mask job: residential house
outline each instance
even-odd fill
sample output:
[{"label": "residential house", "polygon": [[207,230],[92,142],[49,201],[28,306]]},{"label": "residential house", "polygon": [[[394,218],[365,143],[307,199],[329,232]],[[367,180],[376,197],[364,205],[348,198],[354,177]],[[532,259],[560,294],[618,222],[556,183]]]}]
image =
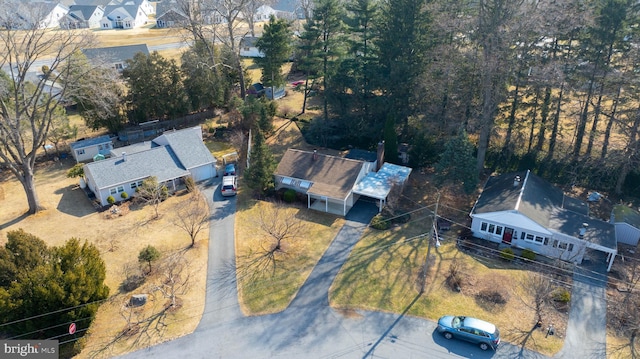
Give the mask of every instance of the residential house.
[{"label": "residential house", "polygon": [[111,138],[107,135],[98,137],[80,140],[72,143],[70,145],[72,155],[77,162],[83,162],[92,160],[97,155],[108,156],[113,148],[113,144]]},{"label": "residential house", "polygon": [[335,156],[321,154],[316,151],[312,152],[294,149],[288,149],[280,161],[274,174],[275,178],[276,189],[288,188],[307,195],[308,208],[341,215],[346,215],[356,201],[352,192],[354,185],[367,174],[363,161],[353,160]]},{"label": "residential house", "polygon": [[264,53],[259,50],[256,46],[256,42],[258,39],[258,37],[246,36],[240,40],[239,44],[240,50],[239,54],[243,57],[265,57]]},{"label": "residential house", "polygon": [[10,1],[4,3],[0,11],[4,12],[2,27],[15,29],[52,28],[59,27],[61,21],[69,10],[69,8],[61,3],[47,2],[33,2],[27,3]]},{"label": "residential house", "polygon": [[271,6],[267,5],[262,5],[256,9],[255,14],[253,14],[253,18],[254,22],[263,22],[268,21],[271,16],[277,17],[277,11],[272,8]]},{"label": "residential house", "polygon": [[131,60],[137,53],[141,52],[148,56],[149,52],[148,48],[146,44],[140,44],[136,45],[130,45],[111,47],[101,48],[83,49],[82,52],[90,61],[96,65],[109,67],[121,72],[126,66],[126,60]]},{"label": "residential house", "polygon": [[617,252],[616,232],[613,224],[590,217],[588,207],[584,202],[566,195],[559,189],[529,171],[520,172],[490,177],[486,183],[470,214],[472,220],[471,229],[475,237],[509,246],[532,250],[536,253],[550,257],[580,263],[593,251],[605,253],[610,269]]},{"label": "residential house", "polygon": [[65,17],[60,23],[60,28],[67,29],[100,28],[100,22],[104,15],[104,7],[99,5],[72,5]]},{"label": "residential house", "polygon": [[161,183],[165,184],[171,190],[175,190],[187,177],[191,177],[196,181],[203,181],[216,176],[216,160],[203,142],[201,127],[194,127],[181,130],[168,131],[151,141],[137,144],[112,150],[112,158],[86,164],[84,170],[87,186],[95,195],[101,205],[108,205],[108,196],[113,196],[116,201],[123,201],[123,193],[127,193],[126,197],[135,196],[136,190],[146,178],[153,176]]},{"label": "residential house", "polygon": [[154,13],[153,6],[146,0],[129,0],[121,2],[113,1],[105,7],[104,15],[101,21],[101,29],[128,29],[140,27],[146,24],[150,15]]},{"label": "residential house", "polygon": [[271,7],[275,10],[277,18],[285,19],[293,21],[294,20],[301,20],[306,18],[305,11],[300,5],[300,1],[296,0],[279,0]]},{"label": "residential house", "polygon": [[175,0],[165,0],[157,3],[156,8],[156,27],[161,28],[181,27],[182,26],[189,23],[190,19],[183,11]]},{"label": "residential house", "polygon": [[622,243],[628,245],[637,246],[640,238],[640,213],[635,209],[625,205],[615,205],[612,211],[610,222],[614,224],[618,243]]}]

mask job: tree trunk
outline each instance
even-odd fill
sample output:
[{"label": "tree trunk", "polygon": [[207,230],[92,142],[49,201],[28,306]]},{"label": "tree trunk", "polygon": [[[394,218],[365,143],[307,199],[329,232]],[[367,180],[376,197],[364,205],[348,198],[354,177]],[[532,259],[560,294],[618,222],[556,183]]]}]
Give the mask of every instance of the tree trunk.
[{"label": "tree trunk", "polygon": [[608,119],[608,120],[604,136],[603,144],[600,159],[604,160],[606,156],[608,151],[608,147],[611,134],[612,127],[617,113],[617,108],[621,93],[622,88],[621,84],[618,88],[618,90],[612,106],[612,111]]},{"label": "tree trunk", "polygon": [[557,102],[555,114],[554,113],[552,132],[549,141],[549,149],[546,157],[545,162],[547,162],[553,158],[557,139],[559,126],[561,107],[563,98],[564,88],[565,83],[562,82]]},{"label": "tree trunk", "polygon": [[535,90],[534,103],[533,111],[532,116],[529,137],[527,151],[527,153],[531,153],[532,145],[533,147],[534,132],[536,124],[537,115],[539,99],[540,95],[540,89],[536,86]]},{"label": "tree trunk", "polygon": [[543,101],[540,112],[540,119],[539,130],[536,144],[534,150],[536,152],[542,151],[544,145],[547,123],[549,115],[551,102],[551,87],[547,86],[545,89],[545,93]]},{"label": "tree trunk", "polygon": [[35,180],[33,170],[29,163],[28,159],[22,166],[22,175],[19,179],[25,191],[27,198],[29,209],[28,214],[34,214],[43,209],[40,205],[39,199],[35,187]]},{"label": "tree trunk", "polygon": [[629,137],[629,141],[624,154],[623,161],[619,175],[616,183],[615,190],[615,194],[622,194],[622,186],[623,186],[627,176],[631,170],[632,161],[635,156],[637,152],[638,140],[637,138],[638,134],[638,129],[640,126],[640,105],[636,111],[636,115],[632,126],[630,129]]},{"label": "tree trunk", "polygon": [[603,81],[600,86],[598,98],[594,111],[594,117],[589,135],[588,143],[586,151],[586,155],[590,157],[592,152],[593,146],[597,132],[597,127],[601,110],[601,105],[603,96],[604,88],[604,77]]},{"label": "tree trunk", "polygon": [[591,77],[589,81],[589,86],[584,104],[579,120],[576,133],[576,137],[574,146],[572,154],[573,159],[576,160],[580,156],[580,152],[585,132],[588,119],[588,115],[589,105],[591,101],[593,94],[593,89],[595,82],[595,68],[592,73]]},{"label": "tree trunk", "polygon": [[521,67],[517,72],[515,81],[516,85],[510,113],[509,118],[507,130],[503,147],[503,153],[507,153],[510,157],[511,153],[510,148],[509,150],[512,135],[516,120],[516,112],[518,107],[519,95],[520,82],[521,72]]}]

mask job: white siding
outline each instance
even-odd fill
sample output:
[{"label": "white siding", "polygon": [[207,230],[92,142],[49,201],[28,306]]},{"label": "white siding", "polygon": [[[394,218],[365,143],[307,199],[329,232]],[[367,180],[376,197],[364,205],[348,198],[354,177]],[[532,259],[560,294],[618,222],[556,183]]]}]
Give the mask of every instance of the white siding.
[{"label": "white siding", "polygon": [[640,229],[636,228],[629,224],[624,222],[614,223],[615,227],[617,241],[620,243],[626,244],[634,246],[637,246],[638,242],[640,238]]},{"label": "white siding", "polygon": [[189,170],[194,181],[197,182],[209,179],[213,177],[215,177],[216,173],[215,166],[212,164],[208,164],[202,166],[193,168]]}]

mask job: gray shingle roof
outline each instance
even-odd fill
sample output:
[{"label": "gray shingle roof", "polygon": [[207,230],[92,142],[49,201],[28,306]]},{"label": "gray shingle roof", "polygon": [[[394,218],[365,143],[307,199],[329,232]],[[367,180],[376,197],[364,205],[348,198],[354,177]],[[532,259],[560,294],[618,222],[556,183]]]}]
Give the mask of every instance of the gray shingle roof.
[{"label": "gray shingle roof", "polygon": [[71,149],[75,150],[77,149],[89,147],[105,143],[111,143],[111,139],[108,135],[104,135],[102,136],[83,140],[74,142],[70,144]]},{"label": "gray shingle roof", "polygon": [[165,138],[186,169],[190,169],[196,167],[215,162],[215,159],[206,146],[203,145],[201,137],[201,127],[194,127],[177,131],[167,131],[153,141],[157,144],[161,138]]},{"label": "gray shingle roof", "polygon": [[363,166],[362,161],[348,159],[318,153],[315,159],[313,152],[305,151],[294,149],[288,149],[282,158],[276,170],[275,174],[281,176],[310,181],[314,184],[309,188],[308,192],[315,194],[336,198],[345,198],[352,189]]},{"label": "gray shingle roof", "polygon": [[[585,222],[589,225],[584,240],[610,248],[616,248],[615,231],[612,224],[589,217],[588,206],[582,201],[564,195],[563,191],[550,183],[528,171],[523,171],[496,176],[492,176],[487,182],[471,213],[478,214],[505,211],[517,211],[534,221],[540,225],[567,235],[578,237],[579,231]],[[517,175],[521,180],[516,187],[514,180]]]},{"label": "gray shingle roof", "polygon": [[85,21],[89,20],[95,12],[98,7],[97,5],[72,5],[69,9],[69,15],[74,18]]},{"label": "gray shingle roof", "polygon": [[125,155],[127,156],[125,161],[122,156],[85,164],[85,171],[90,172],[98,188],[103,189],[153,176],[160,182],[182,177],[190,175],[188,171],[184,168],[178,159],[176,155],[169,146],[160,146],[149,150]]},{"label": "gray shingle roof", "polygon": [[124,62],[129,59],[133,59],[134,55],[140,52],[144,53],[145,55],[149,55],[149,51],[146,44],[138,44],[132,45],[110,47],[86,49],[82,50],[83,54],[90,60],[94,60],[103,61],[109,64]]}]

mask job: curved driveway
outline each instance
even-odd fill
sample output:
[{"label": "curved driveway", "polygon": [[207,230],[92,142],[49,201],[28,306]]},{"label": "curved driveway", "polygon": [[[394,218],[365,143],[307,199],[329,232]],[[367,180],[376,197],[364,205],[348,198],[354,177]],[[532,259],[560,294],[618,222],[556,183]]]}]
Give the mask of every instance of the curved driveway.
[{"label": "curved driveway", "polygon": [[212,210],[209,250],[208,278],[205,311],[199,325],[194,333],[178,339],[128,354],[122,358],[293,358],[297,359],[314,358],[535,358],[544,358],[539,354],[527,351],[521,353],[517,347],[505,344],[496,352],[483,352],[474,345],[456,341],[447,341],[435,332],[436,324],[431,321],[398,314],[363,311],[355,311],[345,315],[328,306],[328,288],[372,216],[376,213],[375,207],[369,204],[358,203],[350,212],[344,225],[288,308],[282,312],[270,315],[247,317],[241,313],[238,303],[235,279],[234,226],[235,198],[227,200],[222,198],[216,186],[203,189]]}]

